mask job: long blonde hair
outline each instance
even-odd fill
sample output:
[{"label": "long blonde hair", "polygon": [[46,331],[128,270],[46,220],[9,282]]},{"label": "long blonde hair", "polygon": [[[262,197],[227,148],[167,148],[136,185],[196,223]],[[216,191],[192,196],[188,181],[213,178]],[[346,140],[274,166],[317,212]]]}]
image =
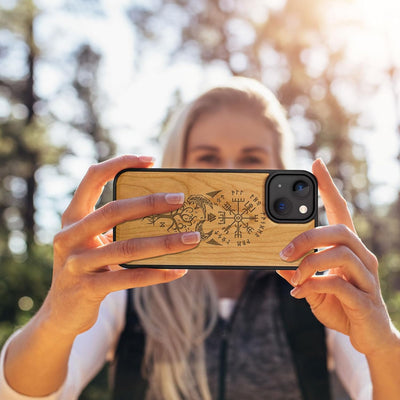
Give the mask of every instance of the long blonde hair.
[{"label": "long blonde hair", "polygon": [[[204,348],[204,340],[214,327],[217,317],[217,306],[218,298],[216,289],[208,271],[190,271],[185,277],[171,283],[134,289],[134,304],[146,334],[146,343],[143,364],[143,371],[149,382],[147,400],[176,400],[180,399],[203,400],[212,400],[208,384]],[[229,84],[209,90],[185,107],[169,124],[162,166],[167,167],[182,167],[185,163],[187,139],[191,129],[202,115],[219,111],[225,107],[250,113],[265,123],[274,138],[279,168],[283,168],[292,161],[294,152],[290,129],[283,109],[271,91],[256,81],[245,78],[233,78]]]}]

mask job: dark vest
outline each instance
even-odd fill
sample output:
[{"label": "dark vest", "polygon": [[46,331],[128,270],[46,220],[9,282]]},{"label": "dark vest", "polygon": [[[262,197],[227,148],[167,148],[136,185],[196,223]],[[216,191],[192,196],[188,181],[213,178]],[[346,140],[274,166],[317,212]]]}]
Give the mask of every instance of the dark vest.
[{"label": "dark vest", "polygon": [[[289,293],[292,286],[276,275],[278,281],[279,309],[298,380],[303,400],[330,400],[329,375],[327,369],[327,354],[325,336],[325,328],[316,319],[313,315],[308,304],[305,300],[300,300],[292,298]],[[141,376],[141,366],[144,354],[145,336],[132,303],[132,291],[128,289],[127,294],[126,323],[125,328],[120,337],[116,352],[113,396],[113,400],[144,400],[147,388],[147,381]],[[219,400],[224,400],[224,395],[219,395]]]}]

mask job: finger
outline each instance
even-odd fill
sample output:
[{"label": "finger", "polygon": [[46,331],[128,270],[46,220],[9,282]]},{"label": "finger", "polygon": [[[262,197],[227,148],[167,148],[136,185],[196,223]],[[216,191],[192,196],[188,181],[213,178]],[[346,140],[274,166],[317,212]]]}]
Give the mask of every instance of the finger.
[{"label": "finger", "polygon": [[113,242],[113,230],[111,229],[104,233],[98,235],[98,238],[101,244],[101,245],[105,245],[110,243]]},{"label": "finger", "polygon": [[187,269],[161,269],[139,268],[137,269],[125,269],[117,271],[112,271],[95,275],[94,279],[96,279],[96,293],[104,293],[104,296],[114,291],[124,290],[130,288],[137,287],[141,287],[163,283],[169,282],[182,277],[187,273]]},{"label": "finger", "polygon": [[296,298],[306,298],[313,310],[320,304],[312,301],[318,298],[317,294],[327,294],[336,296],[344,306],[354,310],[360,307],[360,302],[367,297],[361,295],[364,293],[362,292],[350,283],[342,279],[336,275],[321,275],[308,280],[302,285],[296,287],[291,291],[291,295]]},{"label": "finger", "polygon": [[286,281],[292,285],[292,279],[296,271],[292,270],[276,270],[276,273],[286,280]]},{"label": "finger", "polygon": [[318,271],[322,269],[338,269],[340,272],[340,276],[344,277],[347,281],[355,286],[359,289],[365,292],[371,291],[375,288],[374,280],[370,272],[365,267],[360,260],[348,247],[339,245],[320,252],[311,254],[307,256],[302,260],[291,281],[294,286],[301,285]]},{"label": "finger", "polygon": [[329,173],[322,159],[317,159],[312,166],[312,173],[317,177],[319,191],[326,210],[328,220],[330,224],[345,224],[351,231],[356,232],[346,201],[340,193]]},{"label": "finger", "polygon": [[361,261],[371,272],[376,273],[378,264],[376,258],[373,253],[370,252],[359,238],[346,226],[341,224],[342,225],[334,225],[319,227],[303,232],[290,242],[281,252],[281,258],[286,261],[293,261],[302,257],[315,249],[341,245],[349,247],[357,256]]},{"label": "finger", "polygon": [[66,265],[72,272],[78,274],[84,271],[95,271],[104,270],[106,266],[116,264],[123,264],[132,261],[155,257],[163,255],[176,253],[192,249],[197,246],[200,241],[200,232],[186,232],[182,233],[146,238],[137,238],[124,241],[114,242],[104,246],[87,250],[84,252],[70,256],[67,261]]},{"label": "finger", "polygon": [[155,160],[151,157],[143,156],[125,155],[108,160],[90,167],[82,180],[75,193],[71,202],[63,214],[62,221],[63,226],[68,225],[81,219],[93,210],[102,192],[104,186],[108,181],[112,180],[119,171],[128,168],[143,168],[151,166]]},{"label": "finger", "polygon": [[184,199],[184,193],[158,193],[140,197],[113,201],[94,211],[84,218],[72,225],[66,230],[65,235],[69,237],[68,243],[76,243],[93,237],[107,231],[117,225],[124,222],[145,217],[149,215],[159,214],[175,210],[183,205]]},{"label": "finger", "polygon": [[109,243],[113,241],[113,229],[111,229],[109,230],[102,235],[106,238],[103,240],[107,242],[103,244],[105,244]]}]

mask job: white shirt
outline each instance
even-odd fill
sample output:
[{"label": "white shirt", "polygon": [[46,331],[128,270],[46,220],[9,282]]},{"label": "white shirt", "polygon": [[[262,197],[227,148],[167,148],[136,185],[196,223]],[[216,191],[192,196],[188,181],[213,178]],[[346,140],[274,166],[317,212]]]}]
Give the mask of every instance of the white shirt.
[{"label": "white shirt", "polygon": [[[15,392],[7,383],[4,376],[4,361],[7,348],[10,342],[20,331],[15,332],[7,341],[0,354],[0,400],[26,400],[30,399],[51,400],[72,400],[77,399],[82,391],[100,370],[106,361],[112,359],[120,335],[124,327],[125,321],[126,291],[118,291],[110,294],[105,298],[100,307],[98,320],[91,329],[77,336],[74,342],[69,360],[67,377],[61,388],[56,392],[44,397],[28,397]],[[367,362],[365,356],[353,348],[348,337],[336,331],[327,329],[327,341],[328,357],[334,365],[336,372],[344,387],[353,400],[372,400],[372,386]],[[234,302],[226,299],[220,299],[220,316],[227,318],[234,306]]]}]

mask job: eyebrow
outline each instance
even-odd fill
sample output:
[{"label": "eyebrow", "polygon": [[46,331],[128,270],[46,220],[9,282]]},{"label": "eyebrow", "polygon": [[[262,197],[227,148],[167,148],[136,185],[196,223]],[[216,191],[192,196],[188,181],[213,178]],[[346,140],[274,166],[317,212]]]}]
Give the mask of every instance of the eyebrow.
[{"label": "eyebrow", "polygon": [[244,154],[245,153],[257,152],[262,152],[266,154],[270,154],[270,149],[269,147],[265,148],[264,147],[254,146],[255,147],[250,147],[243,149]]},{"label": "eyebrow", "polygon": [[[248,147],[243,149],[242,152],[244,153],[261,152],[265,154],[270,154],[270,150],[271,149],[262,147],[256,146],[252,146],[254,147]],[[218,152],[219,148],[214,146],[206,145],[199,145],[194,147],[189,151],[207,151]]]},{"label": "eyebrow", "polygon": [[199,145],[194,147],[188,150],[193,151],[202,150],[209,151],[216,151],[220,150],[216,147],[208,145]]}]

